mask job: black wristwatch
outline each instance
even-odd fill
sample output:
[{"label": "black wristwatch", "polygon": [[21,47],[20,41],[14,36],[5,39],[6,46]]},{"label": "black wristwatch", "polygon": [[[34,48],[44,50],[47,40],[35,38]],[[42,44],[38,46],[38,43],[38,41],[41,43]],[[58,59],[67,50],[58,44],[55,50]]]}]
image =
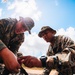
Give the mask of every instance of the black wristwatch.
[{"label": "black wristwatch", "polygon": [[46,63],[47,57],[45,56],[41,56],[40,60],[41,60],[43,68],[44,67],[46,67]]}]

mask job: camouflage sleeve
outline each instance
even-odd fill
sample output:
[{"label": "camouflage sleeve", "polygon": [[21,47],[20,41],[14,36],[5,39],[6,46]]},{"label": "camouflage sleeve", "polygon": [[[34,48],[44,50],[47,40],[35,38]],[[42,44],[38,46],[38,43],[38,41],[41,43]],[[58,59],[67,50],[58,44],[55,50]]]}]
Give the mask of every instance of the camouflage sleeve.
[{"label": "camouflage sleeve", "polygon": [[68,51],[68,52],[72,50],[75,50],[75,44],[73,40],[71,38],[67,37],[63,37],[63,40],[61,40],[62,44],[61,46],[63,50],[61,51],[64,52]]},{"label": "camouflage sleeve", "polygon": [[0,40],[0,51],[7,46]]},{"label": "camouflage sleeve", "polygon": [[6,46],[1,39],[4,33],[4,23],[6,23],[2,21],[4,20],[0,20],[0,50],[1,50],[6,47]]}]

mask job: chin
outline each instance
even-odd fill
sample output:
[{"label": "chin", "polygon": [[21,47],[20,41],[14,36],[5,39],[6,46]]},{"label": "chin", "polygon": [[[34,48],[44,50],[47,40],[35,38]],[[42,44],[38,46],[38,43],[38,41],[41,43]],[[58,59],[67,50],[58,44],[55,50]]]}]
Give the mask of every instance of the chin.
[{"label": "chin", "polygon": [[51,41],[47,41],[45,42],[49,42]]},{"label": "chin", "polygon": [[46,40],[44,41],[48,42],[50,41]]},{"label": "chin", "polygon": [[16,34],[20,34],[16,31],[15,32]]}]

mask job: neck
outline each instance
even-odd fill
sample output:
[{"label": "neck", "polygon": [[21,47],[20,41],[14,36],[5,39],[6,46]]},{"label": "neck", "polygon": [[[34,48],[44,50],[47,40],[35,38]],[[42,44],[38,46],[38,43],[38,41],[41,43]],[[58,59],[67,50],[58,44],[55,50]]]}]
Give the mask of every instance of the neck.
[{"label": "neck", "polygon": [[50,42],[53,47],[55,40],[55,36],[53,36],[52,40]]}]

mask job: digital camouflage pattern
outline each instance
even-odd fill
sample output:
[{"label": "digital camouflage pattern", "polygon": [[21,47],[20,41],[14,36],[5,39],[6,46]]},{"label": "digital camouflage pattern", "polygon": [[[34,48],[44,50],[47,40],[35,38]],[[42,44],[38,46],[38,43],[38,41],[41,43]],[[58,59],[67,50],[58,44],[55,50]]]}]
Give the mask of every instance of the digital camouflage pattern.
[{"label": "digital camouflage pattern", "polygon": [[[75,57],[74,57],[75,55],[74,55],[72,53],[70,54],[70,53],[72,50],[75,50],[75,44],[74,44],[74,41],[70,39],[69,37],[66,37],[66,36],[61,36],[59,35],[59,36],[55,36],[55,42],[54,42],[54,45],[52,46],[50,45],[47,54],[48,58],[49,56],[54,56],[58,54],[62,55],[63,61],[60,58],[59,61],[61,61],[62,64],[61,65],[58,65],[58,64],[54,64],[52,68],[51,67],[49,68],[49,67],[46,67],[46,69],[44,73],[44,75],[49,75],[50,71],[51,71],[51,69],[55,68],[57,71],[59,71],[59,75],[72,75],[75,74],[75,66],[72,67],[73,62],[75,64],[74,62],[75,62]],[[63,61],[65,61],[64,54],[63,53],[65,53],[67,56],[69,60],[69,56],[71,56],[71,62],[69,62],[69,65],[68,64],[64,64],[64,62]],[[63,55],[62,54],[63,54]],[[48,65],[47,66],[48,66]]]},{"label": "digital camouflage pattern", "polygon": [[1,19],[0,22],[0,50],[5,47],[8,47],[12,52],[16,54],[18,50],[22,43],[23,41],[24,43],[24,33],[20,34],[15,34],[15,28],[17,21],[18,20],[10,18],[8,19]]}]

